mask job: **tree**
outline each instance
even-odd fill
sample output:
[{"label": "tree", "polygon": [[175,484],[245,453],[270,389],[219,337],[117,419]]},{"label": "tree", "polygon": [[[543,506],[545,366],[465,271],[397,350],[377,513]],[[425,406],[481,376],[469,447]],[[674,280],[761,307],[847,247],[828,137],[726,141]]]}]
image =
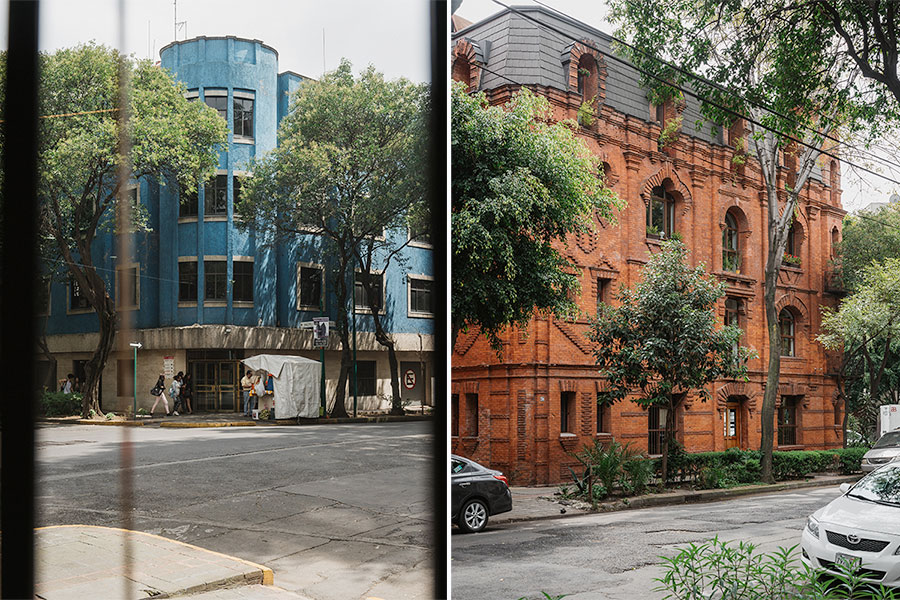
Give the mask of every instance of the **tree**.
[{"label": "tree", "polygon": [[[735,143],[735,163],[744,161],[750,148],[765,187],[767,215],[767,236],[764,297],[768,336],[768,366],[765,393],[761,414],[761,479],[772,482],[772,454],[774,447],[774,416],[781,357],[781,342],[775,305],[778,276],[799,197],[821,153],[825,140],[840,127],[841,135],[853,135],[868,126],[873,133],[879,128],[878,108],[869,104],[866,91],[855,84],[856,73],[847,57],[833,44],[822,44],[823,14],[781,10],[781,5],[753,0],[736,0],[724,3],[717,0],[612,0],[612,15],[622,26],[620,35],[628,38],[631,48],[622,49],[644,73],[644,82],[651,90],[651,97],[657,105],[681,94],[679,88],[687,84],[699,97],[702,115],[718,127],[730,126],[732,135],[744,141]],[[778,175],[782,164],[789,166],[786,176]],[[741,134],[748,130],[751,149]]]},{"label": "tree", "polygon": [[[146,216],[139,206],[133,206],[133,223],[119,223],[116,219],[116,205],[126,197],[116,170],[124,159],[132,165],[132,180],[151,176],[173,182],[188,190],[196,188],[196,182],[212,174],[218,162],[218,145],[226,140],[226,125],[213,110],[200,103],[190,103],[184,98],[185,88],[148,60],[136,61],[109,48],[91,43],[40,56],[41,85],[39,101],[42,116],[39,134],[39,194],[41,205],[41,234],[52,241],[54,259],[63,264],[72,283],[98,316],[99,340],[91,359],[86,364],[82,416],[87,417],[92,409],[99,414],[98,389],[100,377],[113,347],[117,316],[115,303],[108,293],[106,279],[94,266],[93,244],[98,235],[109,232],[123,235],[146,229]],[[119,152],[120,132],[117,122],[120,71],[130,79],[129,95],[123,104],[128,107],[127,140],[131,150],[126,157]]]},{"label": "tree", "polygon": [[324,245],[321,250],[334,258],[332,284],[338,308],[336,323],[342,346],[341,371],[332,416],[346,416],[345,393],[352,362],[347,311],[356,267],[361,272],[360,282],[371,310],[376,340],[387,349],[391,372],[392,410],[402,412],[398,363],[393,339],[385,330],[382,288],[369,277],[402,260],[402,252],[411,240],[429,232],[426,198],[427,87],[404,79],[388,81],[370,65],[357,79],[352,75],[352,65],[345,58],[336,70],[325,75],[321,81],[307,81],[298,89],[291,103],[291,112],[280,122],[278,149],[251,164],[253,175],[244,182],[242,202],[235,208],[244,219],[244,226],[273,239]]},{"label": "tree", "polygon": [[572,300],[579,288],[575,268],[555,247],[570,232],[587,230],[594,215],[613,221],[613,209],[624,206],[602,183],[597,160],[573,132],[574,122],[550,123],[550,103],[523,88],[506,107],[489,107],[484,94],[469,96],[459,82],[452,85],[451,124],[451,224],[452,258],[451,318],[454,342],[461,328],[478,326],[496,349],[500,346],[499,334],[507,325],[525,325],[536,309],[563,317],[576,311]]},{"label": "tree", "polygon": [[873,212],[856,215],[848,215],[844,218],[841,241],[838,248],[837,261],[843,284],[848,291],[853,292],[859,288],[867,268],[874,263],[880,262],[888,258],[900,258],[900,206],[892,204]]},{"label": "tree", "polygon": [[889,258],[865,268],[855,292],[845,299],[837,311],[827,308],[823,310],[822,327],[824,333],[816,338],[829,350],[843,350],[843,367],[854,383],[851,390],[844,390],[845,406],[844,429],[846,433],[848,415],[853,411],[869,429],[870,438],[874,432],[874,417],[877,413],[877,407],[898,397],[900,374],[900,302],[895,293],[900,287],[900,258]]},{"label": "tree", "polygon": [[[750,351],[737,345],[743,332],[737,325],[719,327],[715,310],[718,300],[724,296],[725,285],[706,273],[702,264],[695,267],[686,264],[687,249],[678,239],[662,242],[661,251],[653,255],[642,271],[643,279],[632,289],[624,288],[617,294],[618,306],[603,305],[588,335],[594,343],[594,354],[608,383],[607,402],[615,402],[629,396],[638,404],[645,407],[658,406],[666,409],[665,430],[662,453],[662,482],[667,481],[668,449],[673,434],[676,407],[695,389],[705,398],[708,394],[704,387],[715,379],[744,377]],[[633,396],[634,387],[640,390],[640,395]]]}]

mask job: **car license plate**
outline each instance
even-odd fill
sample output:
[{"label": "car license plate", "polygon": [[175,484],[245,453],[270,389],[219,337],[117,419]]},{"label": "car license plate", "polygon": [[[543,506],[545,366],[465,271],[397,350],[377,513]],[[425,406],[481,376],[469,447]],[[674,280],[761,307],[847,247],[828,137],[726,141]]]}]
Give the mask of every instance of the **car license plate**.
[{"label": "car license plate", "polygon": [[835,558],[835,562],[837,566],[845,568],[849,571],[854,572],[860,567],[861,561],[860,557],[842,553],[836,553]]}]

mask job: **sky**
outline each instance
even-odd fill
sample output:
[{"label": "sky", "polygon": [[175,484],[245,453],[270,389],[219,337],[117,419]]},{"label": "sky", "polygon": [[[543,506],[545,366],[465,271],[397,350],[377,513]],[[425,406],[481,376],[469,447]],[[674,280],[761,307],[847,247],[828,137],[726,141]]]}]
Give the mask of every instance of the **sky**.
[{"label": "sky", "polygon": [[[389,78],[405,77],[418,82],[430,81],[430,2],[426,0],[380,0],[376,2],[360,0],[256,0],[237,2],[230,0],[177,0],[177,20],[186,22],[178,31],[178,40],[201,35],[214,36],[230,35],[260,40],[279,51],[279,71],[290,70],[312,78],[319,78],[324,70],[333,70],[343,56],[349,58],[358,72],[371,63]],[[92,40],[112,46],[119,47],[118,0],[43,0],[41,4],[40,49],[49,51]],[[174,40],[175,6],[173,0],[125,0],[125,50],[140,58],[159,60],[159,49]],[[0,26],[2,47],[6,47],[7,14],[5,0],[0,0]],[[325,36],[325,49],[323,58],[323,29]]]},{"label": "sky", "polygon": [[[900,194],[900,186],[870,174],[866,173],[842,163],[842,203],[846,210],[853,211],[864,207],[873,202],[887,202],[891,194]],[[614,34],[617,28],[607,20],[608,11],[604,0],[541,0],[543,3],[607,33]],[[886,140],[885,144],[890,149],[877,151],[878,157],[897,165],[893,170],[878,165],[879,161],[862,161],[854,158],[853,162],[880,172],[900,182],[900,158],[900,140]],[[474,23],[504,9],[492,0],[463,0],[455,14]],[[530,0],[500,0],[504,4],[514,6],[535,4]]]}]

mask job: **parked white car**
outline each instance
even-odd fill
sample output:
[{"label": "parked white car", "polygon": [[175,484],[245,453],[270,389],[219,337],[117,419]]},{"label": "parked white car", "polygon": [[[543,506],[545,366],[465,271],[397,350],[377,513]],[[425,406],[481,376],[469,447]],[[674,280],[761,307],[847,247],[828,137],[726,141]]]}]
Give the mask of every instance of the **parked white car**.
[{"label": "parked white car", "polygon": [[842,495],[809,517],[801,539],[802,561],[814,568],[837,573],[839,564],[858,569],[857,573],[870,581],[892,587],[900,587],[900,463],[890,463],[870,473],[853,485],[845,483],[841,485]]},{"label": "parked white car", "polygon": [[868,473],[881,466],[896,460],[900,459],[900,430],[896,430],[885,433],[873,446],[872,449],[865,453],[861,462],[861,469],[864,473]]}]

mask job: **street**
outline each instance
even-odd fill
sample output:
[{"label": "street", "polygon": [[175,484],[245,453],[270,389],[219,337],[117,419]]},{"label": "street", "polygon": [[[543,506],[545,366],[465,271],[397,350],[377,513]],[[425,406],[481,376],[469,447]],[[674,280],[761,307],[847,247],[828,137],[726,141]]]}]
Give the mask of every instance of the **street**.
[{"label": "street", "polygon": [[488,527],[484,532],[472,535],[460,534],[454,527],[451,544],[452,597],[456,600],[473,600],[482,598],[543,600],[542,591],[554,596],[566,594],[566,600],[655,600],[663,597],[662,593],[653,591],[658,585],[653,579],[661,576],[659,555],[673,556],[679,547],[717,537],[724,540],[742,540],[754,543],[766,551],[798,544],[807,516],[840,494],[836,486],[754,496],[721,502],[653,508],[541,521],[505,523]]},{"label": "street", "polygon": [[37,430],[37,526],[71,524],[122,526],[119,507],[120,446],[124,435],[129,435],[134,445],[134,476],[133,528],[266,565],[275,571],[275,585],[317,600],[360,598],[432,598],[433,574],[431,543],[433,527],[431,422],[388,424],[180,429],[44,425]]}]

